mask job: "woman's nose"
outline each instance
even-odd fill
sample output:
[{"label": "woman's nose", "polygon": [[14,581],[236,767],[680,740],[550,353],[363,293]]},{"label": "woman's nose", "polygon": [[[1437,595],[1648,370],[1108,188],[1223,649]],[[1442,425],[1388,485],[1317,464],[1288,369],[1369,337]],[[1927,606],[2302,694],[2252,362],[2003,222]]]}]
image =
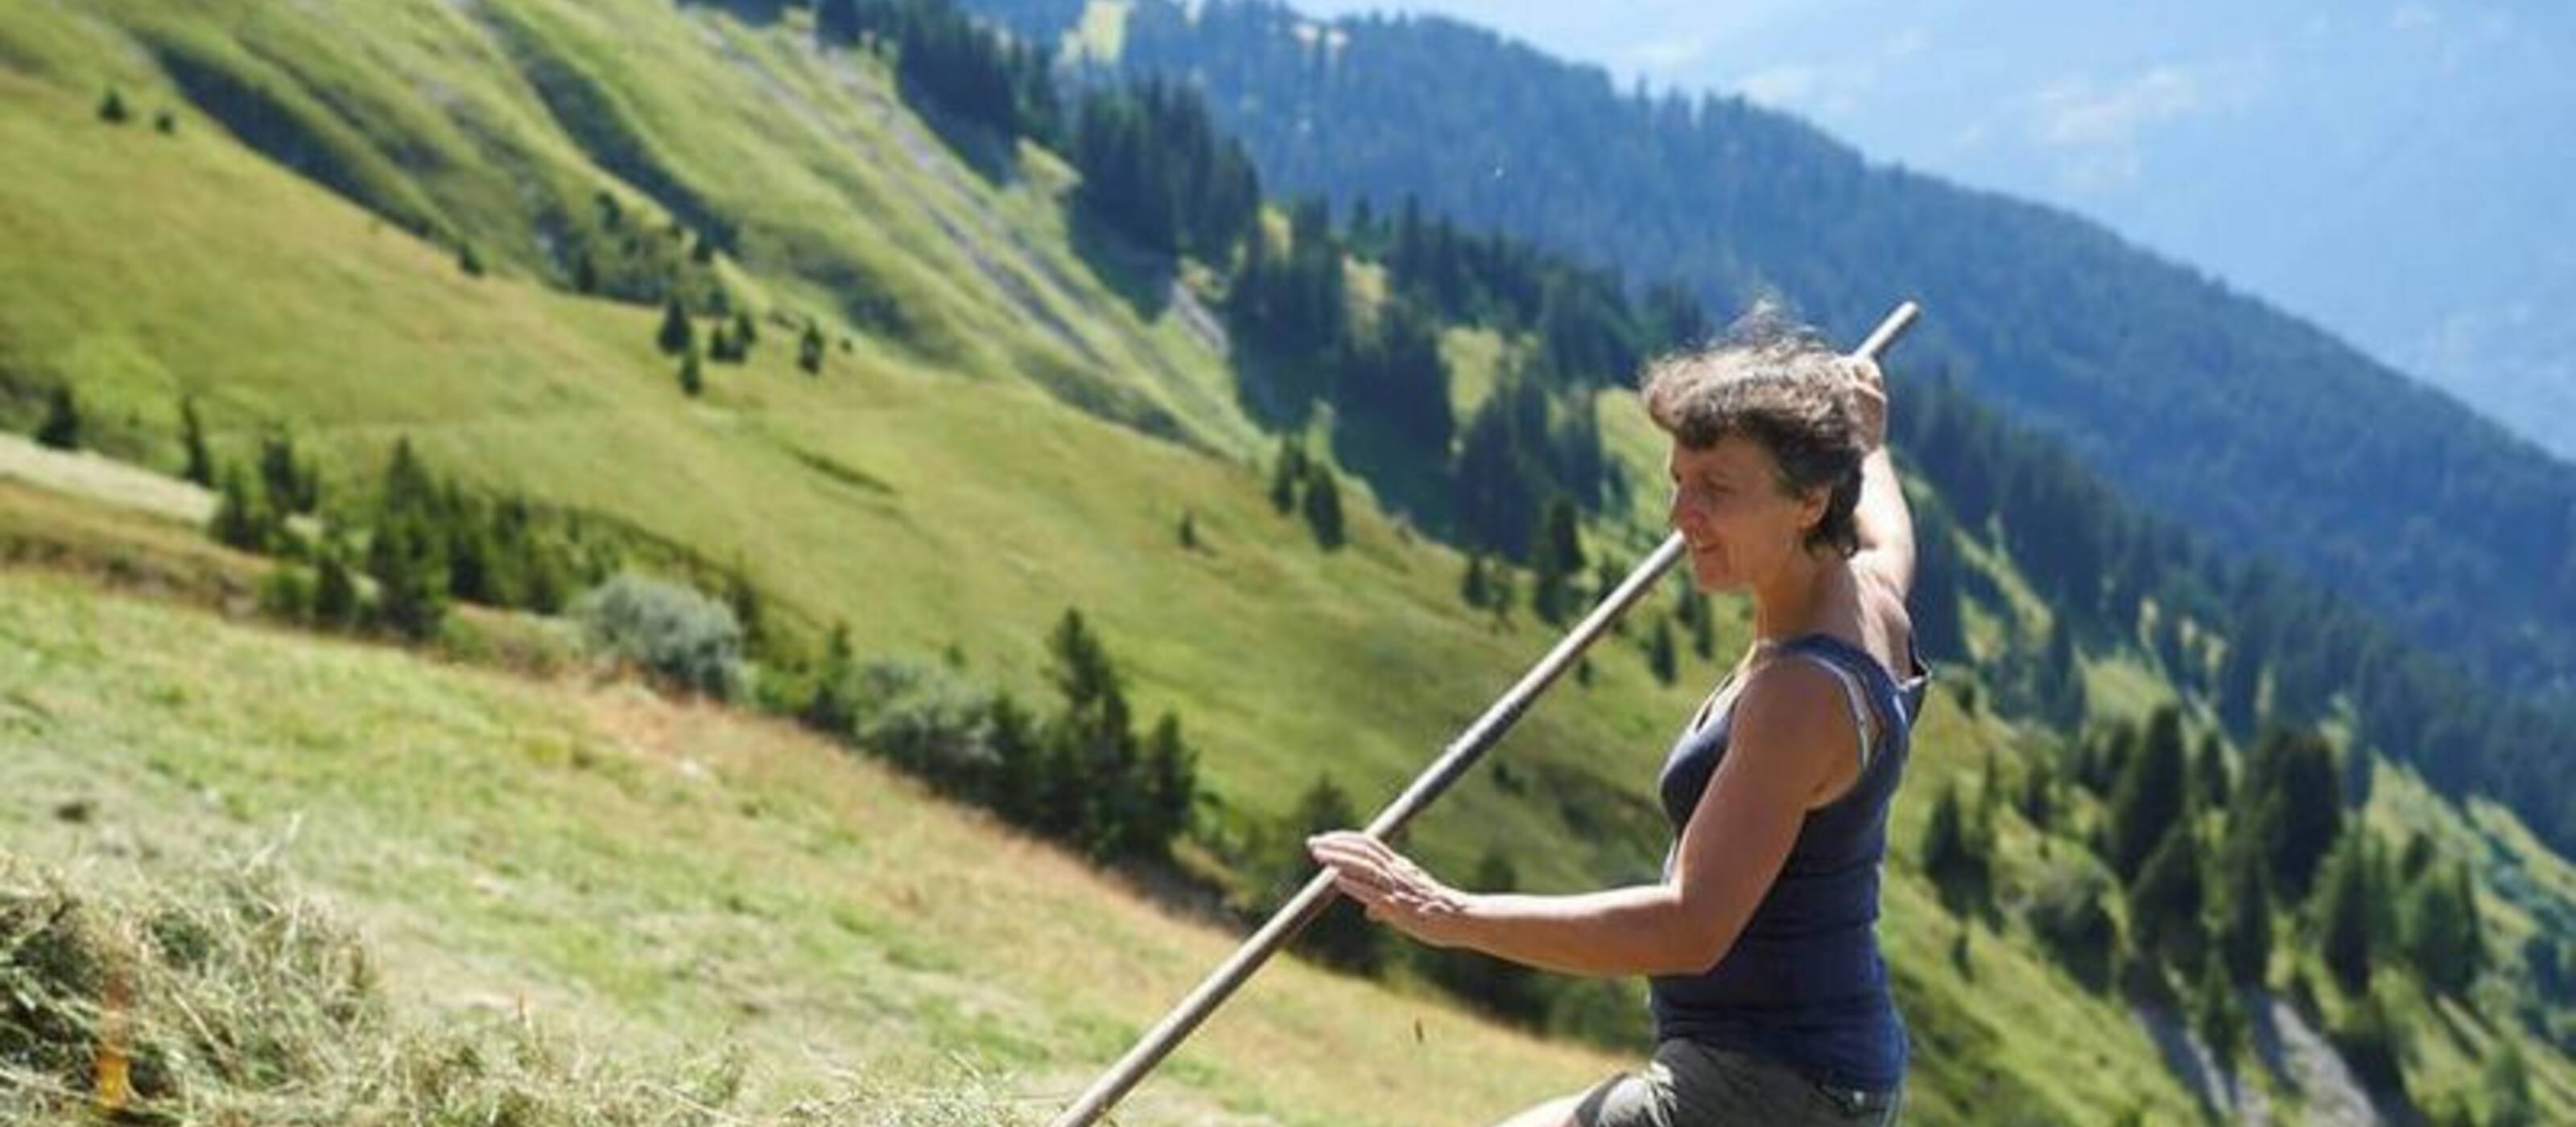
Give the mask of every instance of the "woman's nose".
[{"label": "woman's nose", "polygon": [[1667,509],[1668,523],[1676,530],[1687,533],[1694,531],[1693,526],[1697,524],[1700,516],[1687,490],[1675,488],[1668,499]]}]

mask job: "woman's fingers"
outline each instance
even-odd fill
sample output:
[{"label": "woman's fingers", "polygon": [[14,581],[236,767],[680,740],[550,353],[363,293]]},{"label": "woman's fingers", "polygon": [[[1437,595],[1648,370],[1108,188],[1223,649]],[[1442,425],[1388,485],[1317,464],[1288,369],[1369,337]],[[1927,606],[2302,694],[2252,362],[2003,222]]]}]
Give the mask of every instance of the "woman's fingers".
[{"label": "woman's fingers", "polygon": [[1353,847],[1345,841],[1319,839],[1310,845],[1310,852],[1316,861],[1335,870],[1338,877],[1364,882],[1376,888],[1391,887],[1397,878],[1374,856]]},{"label": "woman's fingers", "polygon": [[1855,356],[1847,358],[1852,373],[1857,380],[1866,387],[1883,392],[1885,384],[1883,371],[1873,359]]}]

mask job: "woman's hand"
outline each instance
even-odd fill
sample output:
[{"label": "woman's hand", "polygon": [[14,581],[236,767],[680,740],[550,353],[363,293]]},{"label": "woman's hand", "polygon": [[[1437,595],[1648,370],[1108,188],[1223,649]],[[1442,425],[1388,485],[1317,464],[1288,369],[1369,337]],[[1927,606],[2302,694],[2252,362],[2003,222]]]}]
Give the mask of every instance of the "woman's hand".
[{"label": "woman's hand", "polygon": [[1362,904],[1369,919],[1385,923],[1420,941],[1437,946],[1457,946],[1461,941],[1469,897],[1437,881],[1413,862],[1366,834],[1344,830],[1310,837],[1307,841],[1312,858],[1333,872],[1337,889]]},{"label": "woman's hand", "polygon": [[1888,412],[1888,395],[1883,373],[1874,361],[1861,357],[1851,357],[1847,362],[1853,379],[1857,422],[1866,451],[1875,451],[1885,444]]}]

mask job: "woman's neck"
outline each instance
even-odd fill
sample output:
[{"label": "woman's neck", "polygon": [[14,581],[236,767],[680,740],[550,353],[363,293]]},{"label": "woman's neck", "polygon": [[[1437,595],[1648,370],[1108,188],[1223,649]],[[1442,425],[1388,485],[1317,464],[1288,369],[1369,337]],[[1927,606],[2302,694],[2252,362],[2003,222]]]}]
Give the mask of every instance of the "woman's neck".
[{"label": "woman's neck", "polygon": [[1753,586],[1754,642],[1758,646],[1812,631],[1823,618],[1822,611],[1834,592],[1836,570],[1827,558],[1804,551],[1795,553],[1775,574]]}]

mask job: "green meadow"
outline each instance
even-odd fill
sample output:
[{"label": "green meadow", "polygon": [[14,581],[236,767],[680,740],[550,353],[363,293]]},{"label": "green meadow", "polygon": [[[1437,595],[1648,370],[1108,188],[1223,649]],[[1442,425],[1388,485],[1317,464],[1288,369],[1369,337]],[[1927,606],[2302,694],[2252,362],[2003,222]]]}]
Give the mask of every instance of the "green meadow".
[{"label": "green meadow", "polygon": [[[907,106],[881,60],[818,51],[803,31],[662,0],[391,0],[356,8],[93,0],[0,11],[0,405],[15,430],[55,382],[77,390],[99,456],[166,474],[179,465],[178,409],[193,398],[227,461],[283,426],[324,468],[326,517],[354,509],[398,438],[446,475],[608,521],[745,575],[803,639],[845,622],[861,654],[931,660],[954,648],[970,677],[1044,699],[1044,631],[1072,607],[1099,627],[1144,715],[1174,711],[1199,755],[1209,823],[1266,824],[1324,775],[1373,809],[1554,640],[1525,610],[1502,622],[1458,597],[1466,560],[1351,488],[1350,544],[1330,552],[1265,496],[1273,438],[1241,406],[1206,293],[1086,234],[1069,201],[1074,172],[1048,151],[954,138]],[[478,611],[465,622],[497,645],[418,651],[294,631],[248,613],[262,562],[206,543],[200,505],[9,448],[0,463],[0,791],[0,851],[120,886],[184,882],[205,853],[263,854],[359,930],[400,1009],[425,1021],[524,1009],[602,1058],[657,1063],[728,1046],[742,1055],[755,1112],[873,1085],[923,1093],[975,1076],[1003,1115],[1052,1111],[1232,946],[1232,931],[774,718],[665,698],[567,656],[547,623]],[[2084,988],[2048,958],[2015,913],[1962,921],[1914,862],[1934,791],[2022,773],[2066,739],[1960,704],[1974,672],[1943,669],[1894,819],[1883,936],[1917,1043],[1909,1122],[2186,1122],[2203,1115],[2126,1001]],[[1129,1104],[1133,1122],[1472,1123],[1589,1082],[1631,1057],[1497,1026],[1411,980],[1375,984],[1289,962],[1269,971]],[[1675,729],[1744,643],[1743,607],[1719,604],[1716,654],[1659,685],[1635,629],[1603,640],[1588,677],[1559,685],[1482,769],[1416,825],[1409,845],[1451,876],[1498,849],[1536,889],[1649,878],[1664,842],[1650,782]],[[685,397],[653,340],[659,307],[570,293],[548,248],[567,238],[663,237],[692,208],[737,219],[735,244],[710,267],[762,329],[748,364],[707,366],[707,394]],[[2477,857],[2495,934],[2517,940],[2576,903],[2576,874],[2494,806],[2457,810],[2387,771],[2369,813]],[[2498,1038],[2522,1042],[2546,1113],[2576,1117],[2576,1066],[2495,1012],[2396,986],[2416,1094],[2471,1093]],[[240,143],[183,97],[175,73],[232,75],[337,170],[329,188]],[[2080,843],[2033,829],[2006,806],[1997,829],[2000,899],[2009,909]],[[2124,648],[2091,665],[2100,711],[2134,716],[2176,695],[2150,663]],[[1660,481],[1661,446],[1628,394],[1602,394],[1604,442],[1636,481]],[[1517,344],[1480,329],[1447,336],[1460,403],[1479,400]],[[1587,549],[1624,563],[1653,542],[1655,504],[1589,529]],[[2003,553],[1970,548],[1971,563],[2043,615]],[[2287,1080],[2246,1068],[2278,1117],[2307,1102]],[[819,374],[799,370],[793,338],[811,320],[829,341]],[[95,111],[113,85],[139,119],[111,127]],[[599,228],[599,194],[618,200],[624,228]],[[2012,632],[1972,619],[1981,647]]]}]

